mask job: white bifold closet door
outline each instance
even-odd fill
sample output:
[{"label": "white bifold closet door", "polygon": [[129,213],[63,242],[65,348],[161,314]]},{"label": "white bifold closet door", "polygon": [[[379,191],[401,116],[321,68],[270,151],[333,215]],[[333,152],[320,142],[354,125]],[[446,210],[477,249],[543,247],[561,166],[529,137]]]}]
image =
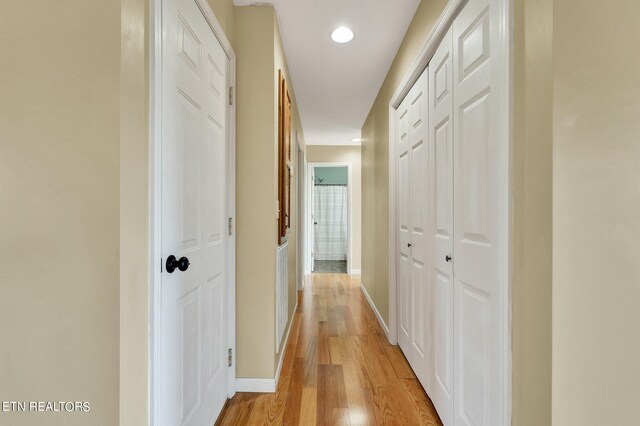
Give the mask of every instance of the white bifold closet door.
[{"label": "white bifold closet door", "polygon": [[503,58],[504,47],[500,44],[506,37],[500,20],[503,2],[495,0],[469,0],[453,23],[454,222],[453,254],[454,268],[454,425],[503,425],[509,421],[505,418],[506,367],[508,260],[508,168],[508,99],[506,95],[507,63]]},{"label": "white bifold closet door", "polygon": [[509,170],[508,119],[509,115],[506,49],[502,44],[507,37],[501,24],[504,11],[501,0],[469,0],[455,19],[430,61],[428,67],[397,110],[398,276],[399,345],[434,403],[444,425],[504,425],[508,423],[508,288]]},{"label": "white bifold closet door", "polygon": [[399,344],[423,386],[428,389],[428,377],[430,330],[429,313],[424,307],[428,305],[429,291],[429,267],[427,263],[429,256],[426,230],[428,225],[428,188],[427,105],[426,101],[427,81],[427,71],[425,71],[403,101],[398,110],[398,150],[398,191],[399,195],[398,214],[398,291],[400,307],[399,312]]},{"label": "white bifold closet door", "polygon": [[430,218],[430,230],[429,234],[433,248],[434,258],[431,263],[430,280],[433,285],[433,296],[426,308],[432,315],[433,335],[433,363],[430,369],[432,385],[429,394],[444,425],[453,425],[454,375],[453,371],[454,353],[454,318],[453,241],[454,234],[453,223],[453,181],[454,177],[453,162],[453,98],[452,29],[445,36],[430,62],[429,71],[429,141],[431,169],[430,182],[430,191],[433,214]]}]

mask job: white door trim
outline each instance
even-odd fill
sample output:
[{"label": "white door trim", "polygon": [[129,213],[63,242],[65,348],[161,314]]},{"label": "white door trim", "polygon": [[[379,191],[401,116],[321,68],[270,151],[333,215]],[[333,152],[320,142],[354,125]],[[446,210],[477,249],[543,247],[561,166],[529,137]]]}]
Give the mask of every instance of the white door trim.
[{"label": "white door trim", "polygon": [[[161,106],[162,80],[162,0],[150,0],[149,11],[150,32],[149,51],[149,174],[150,185],[149,192],[150,218],[149,265],[150,289],[149,308],[149,357],[148,374],[149,420],[151,425],[157,424],[158,396],[160,375],[158,354],[160,353],[160,327],[161,323],[160,296],[161,277],[159,264],[161,256],[161,146],[162,124]],[[235,318],[236,280],[235,275],[236,239],[236,199],[236,108],[235,104],[236,82],[236,55],[228,39],[214,13],[206,0],[194,0],[220,43],[229,61],[229,83],[233,90],[229,97],[233,104],[228,106],[228,135],[227,180],[229,184],[226,195],[227,199],[228,217],[232,219],[233,231],[227,240],[229,245],[227,262],[228,280],[228,299],[229,345],[234,356],[234,362],[229,371],[227,394],[229,398],[236,394],[235,343]]]},{"label": "white door trim", "polygon": [[[507,190],[502,199],[507,220],[505,224],[507,241],[503,265],[503,275],[507,288],[505,293],[507,302],[503,309],[503,318],[505,318],[504,331],[506,337],[503,352],[505,363],[502,374],[506,399],[503,403],[504,420],[511,424],[512,402],[512,280],[512,232],[513,202],[512,198],[513,128],[513,91],[512,28],[513,0],[498,0],[500,9],[500,63],[497,67],[504,77],[500,80],[504,82],[497,96],[501,96],[508,107],[508,111],[499,111],[499,115],[505,118],[502,136],[508,144],[508,164],[504,165],[508,173],[507,181],[502,183]],[[400,104],[427,66],[456,17],[468,0],[449,0],[434,27],[425,40],[390,100],[389,105],[389,248],[389,325],[389,343],[396,345],[398,333],[397,284],[396,280],[397,264],[395,252],[397,246],[396,179],[396,111]]]},{"label": "white door trim", "polygon": [[307,231],[305,234],[305,276],[309,275],[313,272],[314,264],[312,257],[313,247],[313,231],[311,227],[313,225],[312,214],[313,210],[312,206],[313,192],[313,173],[308,161],[304,163],[306,168],[305,179],[305,193],[306,209],[304,221],[305,221]]},{"label": "white door trim", "polygon": [[[347,167],[348,171],[348,181],[347,185],[348,197],[348,214],[347,265],[347,273],[352,275],[352,236],[353,224],[351,198],[352,194],[352,162],[309,162],[307,177],[316,176],[313,172],[315,167]],[[311,216],[312,212],[310,210],[307,215],[308,219],[307,236],[309,243],[310,250],[314,250],[310,243],[313,241],[312,236],[315,237],[314,232],[315,228]],[[309,198],[313,197],[314,186],[314,182],[309,180],[309,189],[310,191]],[[312,269],[309,273],[313,273]],[[309,258],[311,253],[309,252]]]},{"label": "white door trim", "polygon": [[307,259],[305,255],[305,248],[306,228],[307,224],[306,217],[306,178],[305,153],[300,141],[298,132],[296,132],[296,166],[297,198],[296,226],[298,227],[297,250],[297,255],[298,263],[297,268],[296,287],[298,291],[303,290]]}]

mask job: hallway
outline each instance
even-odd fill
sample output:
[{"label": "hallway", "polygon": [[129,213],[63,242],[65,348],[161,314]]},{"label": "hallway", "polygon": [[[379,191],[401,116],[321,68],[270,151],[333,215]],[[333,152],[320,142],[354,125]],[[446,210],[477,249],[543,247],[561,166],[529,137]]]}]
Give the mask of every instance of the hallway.
[{"label": "hallway", "polygon": [[431,402],[423,390],[398,347],[389,345],[375,316],[359,286],[360,277],[343,274],[326,274],[314,274],[302,292],[298,292],[298,306],[293,321],[276,394],[239,393],[228,402],[219,419],[217,425],[312,425],[363,425],[386,424],[409,425],[441,425]]}]

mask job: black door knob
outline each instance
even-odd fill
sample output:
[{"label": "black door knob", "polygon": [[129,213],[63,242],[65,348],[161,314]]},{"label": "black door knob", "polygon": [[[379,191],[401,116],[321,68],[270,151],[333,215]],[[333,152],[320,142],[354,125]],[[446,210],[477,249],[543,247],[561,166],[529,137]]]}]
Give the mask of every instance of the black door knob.
[{"label": "black door knob", "polygon": [[448,255],[447,254],[445,258],[446,262],[450,262],[452,259],[452,257]]},{"label": "black door knob", "polygon": [[190,265],[190,263],[187,257],[182,257],[178,260],[174,255],[170,255],[167,259],[166,264],[166,269],[168,273],[173,273],[177,269],[183,272],[187,270]]},{"label": "black door knob", "polygon": [[411,243],[407,243],[407,247],[412,247],[412,244]]}]

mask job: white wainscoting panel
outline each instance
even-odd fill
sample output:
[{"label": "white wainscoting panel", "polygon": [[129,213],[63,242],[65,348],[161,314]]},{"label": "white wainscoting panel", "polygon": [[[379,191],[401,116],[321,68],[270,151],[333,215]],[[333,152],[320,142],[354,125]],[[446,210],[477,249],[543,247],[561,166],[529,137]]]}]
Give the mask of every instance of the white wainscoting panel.
[{"label": "white wainscoting panel", "polygon": [[276,248],[276,348],[280,348],[286,329],[288,321],[288,241]]}]

